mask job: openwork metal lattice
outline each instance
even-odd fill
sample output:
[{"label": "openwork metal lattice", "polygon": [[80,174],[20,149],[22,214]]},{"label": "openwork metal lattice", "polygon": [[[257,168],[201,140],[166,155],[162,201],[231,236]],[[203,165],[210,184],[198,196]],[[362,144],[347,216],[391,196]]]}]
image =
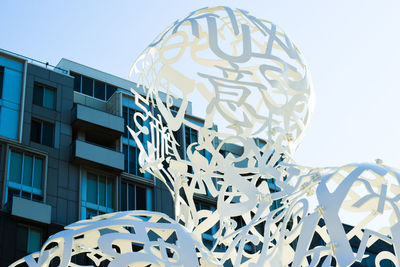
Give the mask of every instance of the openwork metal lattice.
[{"label": "openwork metal lattice", "polygon": [[[400,196],[400,172],[382,164],[350,164],[342,167],[326,168],[313,168],[297,165],[291,155],[298,145],[309,122],[312,109],[313,94],[310,75],[300,52],[288,36],[273,23],[255,17],[243,10],[224,7],[198,9],[167,28],[142,53],[132,67],[131,74],[138,84],[146,89],[146,96],[141,96],[132,89],[139,112],[134,117],[137,131],[129,130],[140,150],[139,160],[142,168],[165,183],[175,202],[175,220],[156,212],[135,211],[111,213],[75,223],[50,238],[39,252],[28,256],[13,265],[25,262],[30,266],[46,266],[58,257],[62,266],[82,266],[72,262],[78,254],[88,258],[97,266],[103,262],[115,266],[286,266],[348,266],[371,256],[369,252],[378,246],[374,262],[377,266],[384,261],[397,265],[400,246],[399,202]],[[185,116],[190,106],[191,99],[194,106],[202,104],[205,123],[199,123],[191,116]],[[207,196],[216,200],[215,208],[207,209],[195,203],[199,196]],[[191,129],[197,132],[197,140],[184,142],[178,138],[183,129]]]}]

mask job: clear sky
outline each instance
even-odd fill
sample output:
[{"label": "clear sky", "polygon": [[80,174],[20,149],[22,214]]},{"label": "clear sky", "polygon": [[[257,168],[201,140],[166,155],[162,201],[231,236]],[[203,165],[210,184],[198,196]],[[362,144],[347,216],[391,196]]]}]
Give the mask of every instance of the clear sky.
[{"label": "clear sky", "polygon": [[256,16],[270,20],[280,26],[294,41],[303,53],[311,71],[316,95],[316,104],[312,121],[304,139],[295,156],[298,163],[313,166],[331,166],[364,161],[370,162],[380,157],[388,165],[400,167],[400,92],[399,88],[400,38],[400,1],[338,0],[334,1],[310,0],[293,1],[249,0],[211,1],[207,0],[107,1],[94,0],[46,1],[2,0],[0,4],[0,48],[5,49],[55,65],[63,57],[127,79],[129,70],[135,59],[156,35],[175,20],[196,9],[207,6],[225,5],[246,9]]}]

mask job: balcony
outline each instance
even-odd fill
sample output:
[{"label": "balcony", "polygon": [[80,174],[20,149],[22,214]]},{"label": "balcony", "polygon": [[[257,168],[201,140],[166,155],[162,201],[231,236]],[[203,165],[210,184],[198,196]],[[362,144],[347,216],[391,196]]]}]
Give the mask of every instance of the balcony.
[{"label": "balcony", "polygon": [[86,132],[96,132],[107,138],[115,139],[120,137],[124,131],[124,122],[123,118],[104,111],[87,106],[81,104],[75,103],[72,112],[72,127],[76,129],[82,130]]},{"label": "balcony", "polygon": [[51,206],[43,203],[37,202],[30,200],[14,196],[12,200],[11,214],[15,216],[25,218],[30,220],[47,224],[50,224],[51,220]]},{"label": "balcony", "polygon": [[105,167],[105,168],[115,172],[122,172],[124,169],[124,154],[120,152],[107,148],[80,140],[76,140],[73,144],[72,155],[74,162],[80,164],[89,164],[95,166]]}]

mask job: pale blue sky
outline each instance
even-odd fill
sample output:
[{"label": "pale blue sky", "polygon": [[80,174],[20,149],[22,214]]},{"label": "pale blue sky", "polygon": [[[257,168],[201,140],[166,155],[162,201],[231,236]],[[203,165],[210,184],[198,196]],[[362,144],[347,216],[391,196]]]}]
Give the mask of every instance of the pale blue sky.
[{"label": "pale blue sky", "polygon": [[207,0],[107,1],[33,1],[3,0],[0,5],[0,47],[55,65],[63,57],[126,78],[132,63],[136,57],[156,35],[177,18],[181,18],[189,12],[204,6],[227,5],[244,9],[259,17],[270,20],[280,26],[296,43],[303,53],[312,73],[316,95],[316,104],[313,119],[304,139],[295,157],[298,163],[313,166],[339,165],[352,162],[373,161],[379,157],[387,164],[400,167],[400,89],[398,84],[400,55],[400,1],[339,0],[335,1],[309,0],[287,1],[249,0],[211,1]]}]

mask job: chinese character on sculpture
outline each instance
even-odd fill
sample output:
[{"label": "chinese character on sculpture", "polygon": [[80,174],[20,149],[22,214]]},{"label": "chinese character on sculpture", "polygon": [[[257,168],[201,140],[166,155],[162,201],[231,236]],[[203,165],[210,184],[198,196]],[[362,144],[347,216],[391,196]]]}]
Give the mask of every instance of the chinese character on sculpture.
[{"label": "chinese character on sculpture", "polygon": [[[132,89],[136,103],[142,110],[134,115],[137,132],[129,129],[140,150],[139,161],[142,168],[165,183],[175,203],[175,219],[159,213],[143,211],[122,212],[103,215],[67,226],[65,230],[49,238],[40,252],[28,256],[13,265],[25,262],[30,266],[46,266],[57,257],[62,266],[81,266],[71,262],[72,256],[82,255],[89,258],[97,266],[103,262],[114,266],[347,266],[365,261],[384,266],[398,265],[400,252],[400,174],[396,170],[380,164],[352,164],[335,168],[313,168],[297,165],[292,157],[303,136],[311,116],[313,104],[313,92],[310,73],[299,50],[286,34],[273,23],[253,16],[244,10],[224,7],[198,9],[165,29],[145,50],[138,58],[131,69],[133,79],[146,89],[146,96],[139,95]],[[199,205],[198,200],[203,197],[215,200],[215,207],[211,208]],[[200,123],[188,115],[191,104],[205,121]],[[196,138],[180,138],[182,134],[190,135],[191,130]],[[345,221],[346,215],[355,217],[351,224]]]}]

